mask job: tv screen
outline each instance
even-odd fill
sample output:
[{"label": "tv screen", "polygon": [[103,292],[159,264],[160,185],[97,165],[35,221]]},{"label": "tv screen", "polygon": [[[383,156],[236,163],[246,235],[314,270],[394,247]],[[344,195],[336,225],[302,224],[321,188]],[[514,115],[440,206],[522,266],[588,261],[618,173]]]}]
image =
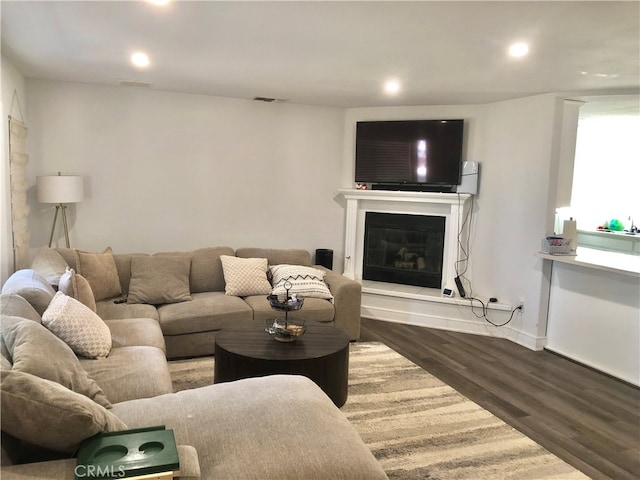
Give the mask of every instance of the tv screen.
[{"label": "tv screen", "polygon": [[449,120],[368,121],[356,123],[356,150],[355,181],[361,183],[435,185],[459,185],[461,180],[463,135],[464,119]]}]

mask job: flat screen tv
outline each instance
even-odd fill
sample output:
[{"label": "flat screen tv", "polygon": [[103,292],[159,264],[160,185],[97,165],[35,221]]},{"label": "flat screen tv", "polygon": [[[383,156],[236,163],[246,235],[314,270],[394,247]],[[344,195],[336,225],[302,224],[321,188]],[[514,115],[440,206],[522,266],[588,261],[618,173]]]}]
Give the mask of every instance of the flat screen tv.
[{"label": "flat screen tv", "polygon": [[356,146],[355,181],[359,183],[369,183],[389,186],[408,187],[414,186],[418,189],[448,191],[447,187],[459,185],[461,181],[464,119],[448,120],[365,121],[356,123]]}]

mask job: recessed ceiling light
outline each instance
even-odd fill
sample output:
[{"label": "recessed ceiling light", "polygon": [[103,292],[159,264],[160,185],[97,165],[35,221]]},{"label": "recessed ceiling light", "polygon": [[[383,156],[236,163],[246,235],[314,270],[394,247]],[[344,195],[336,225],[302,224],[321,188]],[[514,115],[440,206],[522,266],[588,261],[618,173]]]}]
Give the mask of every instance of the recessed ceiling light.
[{"label": "recessed ceiling light", "polygon": [[529,45],[523,42],[518,42],[511,45],[508,50],[509,56],[517,58],[522,57],[527,55],[529,51]]},{"label": "recessed ceiling light", "polygon": [[159,6],[163,6],[167,5],[170,1],[171,0],[145,0],[149,3]]},{"label": "recessed ceiling light", "polygon": [[398,80],[393,79],[395,80],[389,80],[385,82],[384,89],[385,93],[389,95],[393,95],[397,94],[400,90],[401,86]]},{"label": "recessed ceiling light", "polygon": [[149,56],[142,52],[137,52],[131,55],[131,61],[135,66],[142,67],[147,67],[150,63],[150,61]]}]

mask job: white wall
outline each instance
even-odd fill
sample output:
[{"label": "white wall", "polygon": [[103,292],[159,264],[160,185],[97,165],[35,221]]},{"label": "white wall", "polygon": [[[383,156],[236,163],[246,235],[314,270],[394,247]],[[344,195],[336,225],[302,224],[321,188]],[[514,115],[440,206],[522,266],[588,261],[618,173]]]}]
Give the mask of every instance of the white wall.
[{"label": "white wall", "polygon": [[607,271],[580,265],[572,265],[554,261],[548,323],[548,349],[590,366],[635,385],[640,385],[640,327],[639,323],[640,301],[640,279],[637,275]]},{"label": "white wall", "polygon": [[[558,98],[554,95],[544,95],[484,105],[349,109],[345,117],[345,145],[343,153],[342,187],[353,188],[354,139],[355,123],[361,120],[428,118],[434,119],[465,118],[466,137],[463,156],[464,160],[481,162],[480,185],[474,208],[470,264],[466,277],[470,279],[473,294],[480,297],[497,297],[501,303],[516,305],[524,298],[525,308],[524,314],[517,313],[509,325],[508,334],[499,333],[531,348],[542,348],[545,342],[546,306],[548,299],[548,282],[543,274],[544,263],[535,256],[541,239],[547,234],[547,224],[553,219],[551,206],[550,178],[557,162],[556,155],[558,113]],[[465,321],[484,322],[470,312],[461,312]],[[494,320],[500,323],[505,319],[501,317]]]},{"label": "white wall", "polygon": [[[111,245],[116,252],[178,250],[214,245],[319,248],[331,248],[335,250],[334,268],[341,272],[344,241],[344,210],[334,199],[338,188],[353,188],[354,134],[356,120],[415,118],[466,118],[467,124],[464,158],[481,162],[480,191],[476,200],[469,274],[475,295],[497,297],[501,303],[514,304],[525,299],[525,313],[515,315],[510,327],[511,339],[539,349],[544,343],[548,294],[542,262],[534,255],[554,216],[549,182],[553,175],[558,111],[556,95],[545,95],[484,105],[375,108],[346,110],[286,104],[265,104],[243,100],[162,92],[137,88],[108,87],[35,80],[27,80],[31,184],[37,175],[61,173],[86,175],[87,200],[69,208],[72,246],[95,251]],[[32,192],[31,236],[33,249],[47,244],[53,207],[37,204]]]},{"label": "white wall", "polygon": [[[525,307],[522,316],[516,315],[513,327],[520,333],[512,339],[521,342],[526,338],[544,339],[546,332],[546,322],[549,288],[544,261],[536,257],[542,238],[551,233],[557,188],[554,178],[557,174],[560,151],[560,127],[562,119],[562,101],[552,94],[530,97],[491,104],[487,110],[487,127],[485,131],[485,156],[487,160],[483,166],[480,195],[478,199],[478,216],[473,246],[474,279],[480,282],[478,288],[515,305],[524,299]],[[546,343],[540,339],[539,347]]]},{"label": "white wall", "polygon": [[[183,250],[215,245],[307,248],[313,253],[316,248],[332,248],[339,253],[342,247],[343,211],[333,200],[339,184],[341,166],[343,110],[278,103],[268,104],[245,100],[162,92],[132,87],[109,87],[36,80],[27,81],[29,96],[29,116],[31,164],[29,168],[32,184],[37,175],[76,174],[86,176],[86,200],[69,208],[72,247],[99,251],[109,244],[115,252]],[[32,244],[34,248],[47,244],[53,213],[53,207],[33,202],[31,216]]]},{"label": "white wall", "polygon": [[13,271],[14,267],[13,250],[13,241],[11,223],[10,167],[9,159],[8,128],[8,115],[13,116],[19,120],[26,121],[26,86],[24,77],[4,55],[1,56],[2,108],[2,127],[0,131],[0,139],[2,143],[2,161],[0,169],[1,200],[0,205],[1,228],[0,233],[0,281],[3,283]]}]

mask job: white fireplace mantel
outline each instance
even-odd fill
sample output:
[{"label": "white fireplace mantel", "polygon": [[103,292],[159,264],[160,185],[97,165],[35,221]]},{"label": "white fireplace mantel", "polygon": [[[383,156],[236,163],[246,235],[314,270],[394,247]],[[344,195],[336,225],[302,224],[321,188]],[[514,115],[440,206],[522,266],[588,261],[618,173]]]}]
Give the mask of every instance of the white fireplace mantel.
[{"label": "white fireplace mantel", "polygon": [[374,190],[342,189],[338,191],[346,201],[345,228],[345,242],[344,275],[352,279],[361,281],[363,268],[365,216],[366,212],[394,213],[445,217],[445,242],[443,256],[443,277],[442,286],[453,287],[456,274],[456,262],[459,258],[460,252],[459,237],[465,238],[461,231],[467,226],[465,220],[472,196],[467,194],[419,192]]}]

